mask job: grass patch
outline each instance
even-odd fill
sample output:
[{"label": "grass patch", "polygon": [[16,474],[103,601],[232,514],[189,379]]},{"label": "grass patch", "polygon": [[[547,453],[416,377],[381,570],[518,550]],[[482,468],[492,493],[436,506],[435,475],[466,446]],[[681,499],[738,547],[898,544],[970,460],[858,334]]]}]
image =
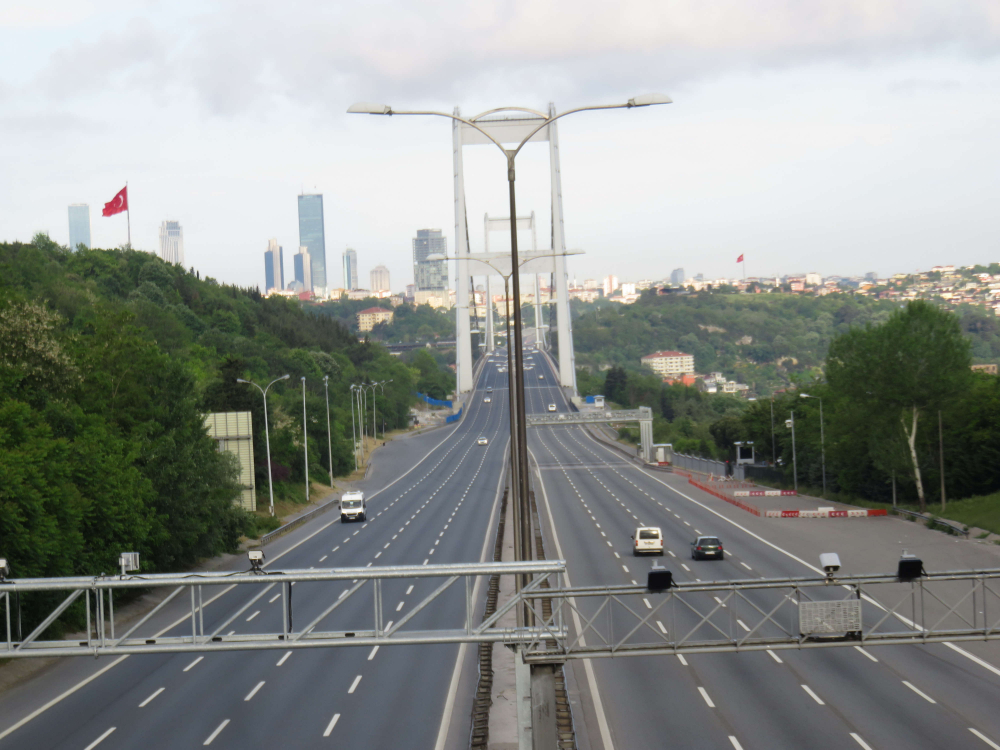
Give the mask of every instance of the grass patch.
[{"label": "grass patch", "polygon": [[988,495],[978,496],[956,501],[949,501],[942,517],[959,522],[969,527],[978,527],[994,533],[1000,533],[1000,492]]}]

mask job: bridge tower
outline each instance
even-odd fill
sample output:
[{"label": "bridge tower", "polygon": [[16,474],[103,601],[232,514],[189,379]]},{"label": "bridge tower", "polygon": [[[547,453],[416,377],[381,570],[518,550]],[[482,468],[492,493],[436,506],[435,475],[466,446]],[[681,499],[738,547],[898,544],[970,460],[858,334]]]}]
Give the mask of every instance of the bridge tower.
[{"label": "bridge tower", "polygon": [[[493,145],[481,132],[453,119],[453,158],[455,195],[456,293],[456,358],[459,395],[472,391],[473,384],[470,314],[470,293],[469,240],[465,198],[462,148],[468,145]],[[547,142],[549,146],[551,204],[551,258],[546,260],[554,281],[555,293],[554,303],[557,328],[559,384],[575,393],[575,360],[573,348],[565,252],[565,244],[557,122],[552,122],[540,130],[531,138],[531,142]],[[477,116],[474,121],[501,144],[517,144],[545,119],[541,113],[526,108],[506,107]],[[549,103],[549,117],[556,114],[555,105]],[[539,309],[536,305],[536,325],[540,318]],[[489,351],[492,339],[488,337],[486,344]],[[536,304],[539,289],[536,275]],[[453,114],[461,116],[457,107]],[[533,217],[530,226],[534,230]]]}]

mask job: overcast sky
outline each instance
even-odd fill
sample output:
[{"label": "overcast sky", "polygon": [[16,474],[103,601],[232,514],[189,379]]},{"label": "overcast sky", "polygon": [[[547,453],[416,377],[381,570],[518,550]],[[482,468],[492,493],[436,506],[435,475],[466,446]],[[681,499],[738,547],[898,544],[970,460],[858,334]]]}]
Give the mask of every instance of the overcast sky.
[{"label": "overcast sky", "polygon": [[[442,118],[347,116],[346,107],[359,100],[471,114],[503,105],[567,108],[622,101],[644,92],[667,92],[673,105],[572,115],[560,123],[566,242],[587,254],[569,261],[570,277],[662,278],[677,266],[711,276],[740,274],[735,258],[745,252],[748,275],[817,271],[824,274],[887,273],[1000,260],[1000,3],[996,0],[617,0],[481,0],[470,2],[187,0],[3,0],[0,4],[0,240],[29,240],[37,230],[68,244],[67,205],[90,203],[94,246],[111,247],[126,242],[125,216],[101,218],[101,206],[129,181],[133,246],[156,251],[161,220],[182,222],[187,264],[228,283],[263,286],[266,241],[273,236],[285,247],[287,279],[298,242],[296,195],[302,191],[324,193],[328,274],[340,285],[340,254],[347,245],[357,250],[363,287],[373,265],[386,264],[395,290],[412,281],[411,239],[419,227],[443,228],[453,251],[455,226],[450,123]],[[473,251],[483,248],[483,214],[508,214],[505,162],[493,146],[464,149],[468,219]],[[518,158],[518,213],[537,212],[539,246],[549,245],[548,151],[542,144],[529,146]]]}]

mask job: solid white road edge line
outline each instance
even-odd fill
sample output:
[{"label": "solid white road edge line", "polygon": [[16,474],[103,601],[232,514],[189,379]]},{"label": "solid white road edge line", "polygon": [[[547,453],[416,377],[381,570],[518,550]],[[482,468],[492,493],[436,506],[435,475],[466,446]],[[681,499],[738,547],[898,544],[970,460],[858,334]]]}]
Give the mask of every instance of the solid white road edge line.
[{"label": "solid white road edge line", "polygon": [[[680,496],[704,509],[752,537],[820,575],[825,575],[820,569],[806,562],[792,553],[780,547],[748,529],[740,524],[689,496],[641,468],[630,463],[626,465],[648,477]],[[943,642],[944,645],[988,670],[1000,677],[1000,669],[982,659],[950,642]],[[584,430],[583,434],[599,447],[607,451],[611,451]],[[914,623],[903,616],[897,614],[901,621],[911,627],[919,627]],[[864,595],[865,600],[884,611],[884,607],[877,602]]]},{"label": "solid white road edge line", "polygon": [[[454,708],[462,666],[465,659],[468,644],[461,643],[453,670],[446,701],[433,750],[444,750]],[[490,540],[496,527],[498,509],[504,481],[506,474],[507,458],[503,463],[491,513],[479,559],[482,563],[485,559]],[[479,594],[482,576],[479,576],[473,588],[472,600],[477,602]],[[509,455],[509,436],[504,445],[504,456]]]},{"label": "solid white road edge line", "polygon": [[[590,659],[584,659],[583,663],[593,702],[602,742],[605,750],[610,750],[614,749],[609,727],[598,688],[592,664]],[[566,560],[562,551],[543,479],[540,471],[537,471],[543,499],[551,530],[556,552],[560,559]],[[575,598],[571,598],[572,615],[574,623],[578,633],[582,631],[582,626],[577,610]],[[563,576],[566,587],[572,587],[569,576],[567,571]],[[539,462],[529,447],[528,451],[537,468]],[[580,641],[581,646],[587,645],[582,635]]]}]

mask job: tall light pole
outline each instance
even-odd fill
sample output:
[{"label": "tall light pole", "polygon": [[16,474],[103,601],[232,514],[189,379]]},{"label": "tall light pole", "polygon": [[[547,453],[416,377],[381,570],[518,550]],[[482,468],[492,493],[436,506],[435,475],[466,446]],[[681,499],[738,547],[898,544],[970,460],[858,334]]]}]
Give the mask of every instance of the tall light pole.
[{"label": "tall light pole", "polygon": [[352,414],[352,449],[355,460],[355,468],[357,472],[359,467],[358,462],[358,454],[357,439],[355,417],[355,410],[356,386],[351,384],[350,389],[351,404]]},{"label": "tall light pole", "polygon": [[[393,378],[385,381],[382,381],[377,384],[380,389],[380,393],[384,394],[384,385],[393,382]],[[375,413],[374,391],[373,394],[373,428],[375,425]],[[385,438],[385,426],[383,423],[383,438]],[[375,436],[377,442],[377,429],[375,435]],[[383,422],[384,424],[384,417]]]},{"label": "tall light pole", "polygon": [[790,419],[786,421],[786,427],[790,428],[792,437],[793,459],[793,474],[794,488],[797,494],[798,487],[797,480],[797,464],[795,440],[795,427],[794,412],[793,409],[790,413]]},{"label": "tall light pole", "polygon": [[823,493],[824,499],[826,492],[825,453],[824,419],[823,418],[823,405],[822,398],[818,396],[814,396],[806,393],[801,393],[800,397],[804,399],[813,398],[818,399],[820,406],[821,455],[822,467],[822,479]]},{"label": "tall light pole", "polygon": [[257,384],[252,381],[237,378],[236,382],[244,384],[250,384],[257,388],[261,391],[263,397],[264,405],[265,428],[268,472],[270,503],[270,515],[274,516],[273,482],[272,475],[269,442],[269,433],[266,395],[269,388],[275,383],[283,380],[287,380],[290,376],[286,374],[272,381],[263,389]]},{"label": "tall light pole", "polygon": [[[532,137],[558,119],[577,112],[608,109],[629,108],[671,103],[672,99],[662,94],[648,94],[631,98],[625,104],[600,105],[577,108],[553,115],[524,108],[507,108],[490,110],[468,120],[451,113],[417,110],[395,110],[386,104],[357,103],[348,108],[347,113],[379,115],[420,115],[441,116],[461,123],[476,130],[500,149],[505,157],[509,192],[511,249],[512,266],[518,268],[518,253],[516,223],[515,176],[515,157]],[[524,405],[524,389],[519,274],[513,274],[513,295],[517,301],[514,307],[514,382],[518,419],[512,414],[512,442],[519,459],[514,470],[512,485],[515,509],[520,510],[519,534],[515,536],[515,555],[518,560],[530,559],[531,544],[530,519],[527,506],[529,483]],[[527,134],[515,148],[507,149],[476,121],[493,114],[510,109],[515,109],[541,119],[541,123]],[[518,586],[518,590],[528,579],[526,575]],[[561,352],[561,356],[570,356],[565,352]],[[508,339],[508,348],[513,343]],[[459,283],[466,283],[462,278]]]},{"label": "tall light pole", "polygon": [[301,376],[303,407],[303,422],[304,444],[304,457],[305,479],[305,497],[307,504],[309,501],[309,486],[308,463],[308,441],[306,411],[306,393],[305,384],[306,378]]},{"label": "tall light pole", "polygon": [[325,375],[323,379],[325,388],[328,434],[328,465],[330,486],[332,490],[334,486],[332,472],[332,453],[331,430],[330,412],[329,405],[329,393],[328,388],[329,376]]}]

